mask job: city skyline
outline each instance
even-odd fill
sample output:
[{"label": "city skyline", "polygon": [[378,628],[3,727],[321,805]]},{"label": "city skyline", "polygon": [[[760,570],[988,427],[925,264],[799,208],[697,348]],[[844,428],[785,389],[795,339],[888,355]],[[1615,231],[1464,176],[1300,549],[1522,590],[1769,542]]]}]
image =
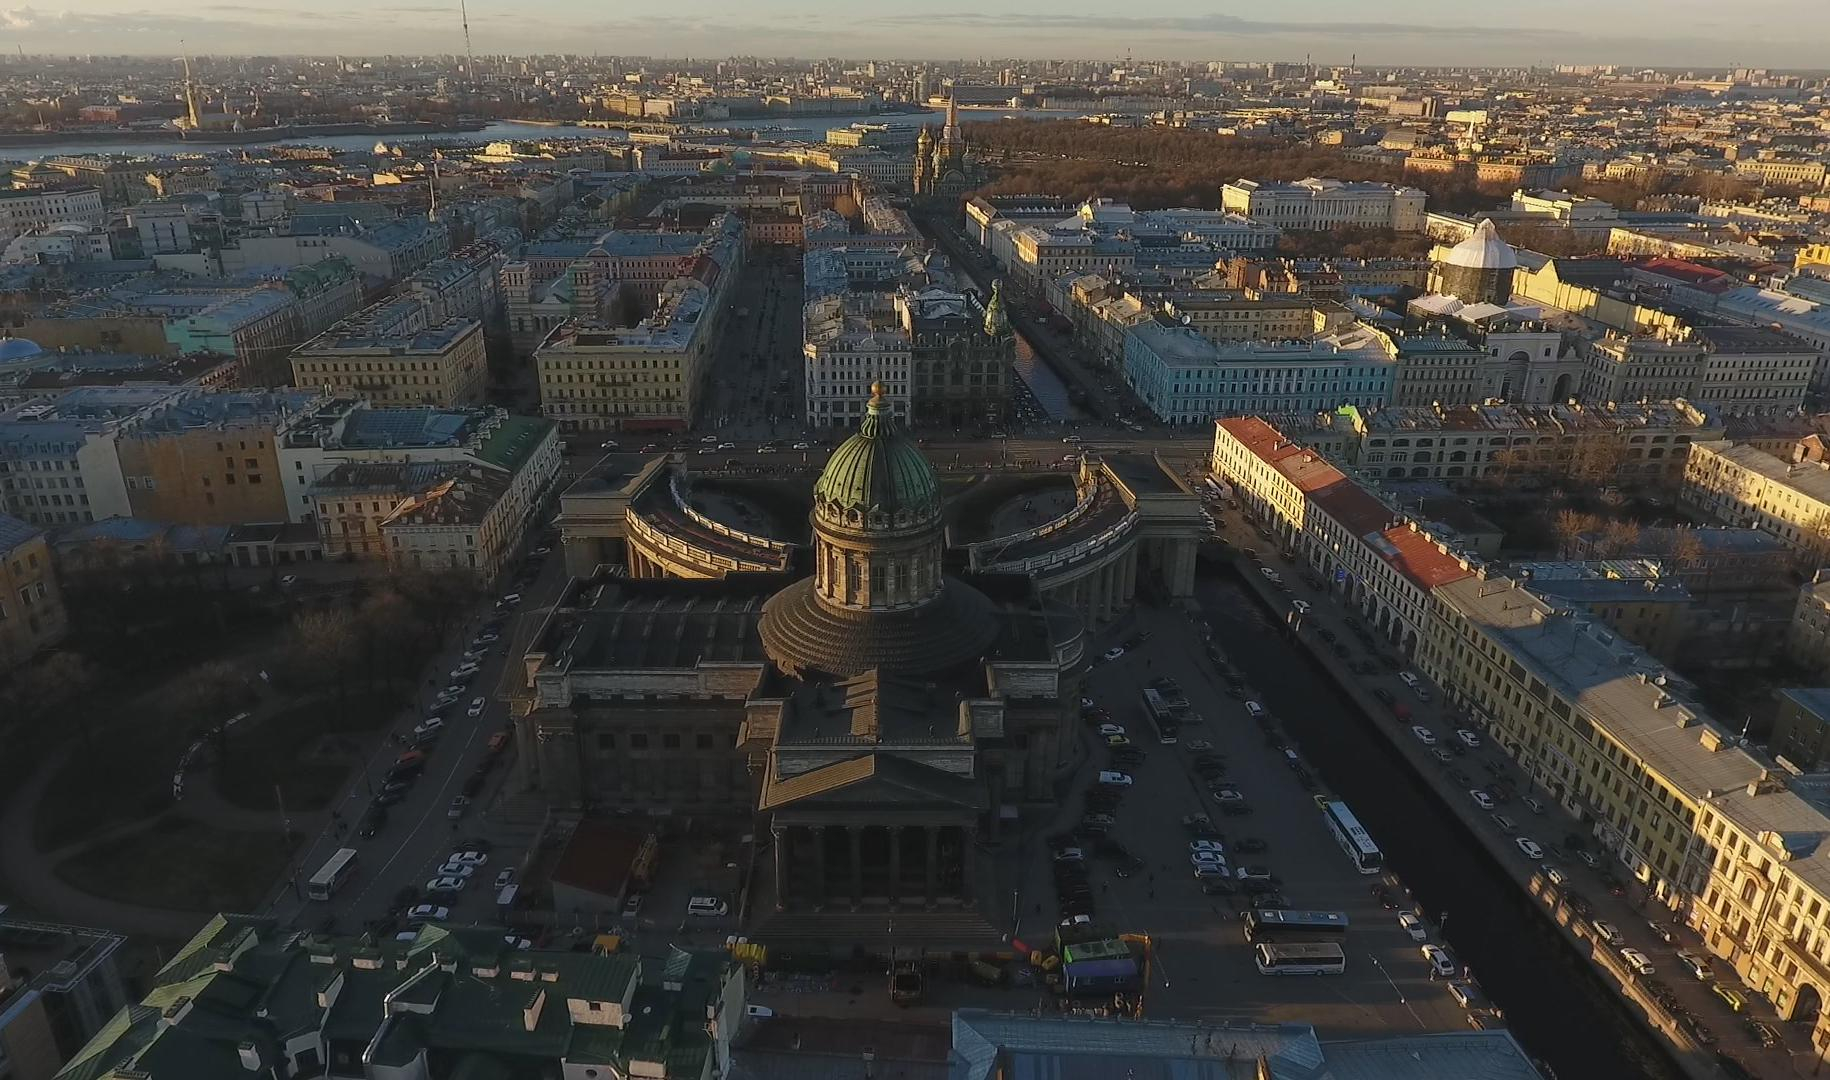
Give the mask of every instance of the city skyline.
[{"label": "city skyline", "polygon": [[[1283,17],[1224,14],[1173,0],[1116,12],[1083,2],[1042,12],[1012,8],[911,11],[843,0],[757,5],[715,0],[672,18],[610,16],[579,0],[553,0],[514,6],[479,0],[467,12],[478,53],[592,52],[675,57],[741,55],[945,58],[967,49],[977,57],[1100,59],[1106,58],[1301,60],[1329,63],[1536,66],[1570,63],[1717,68],[1822,65],[1821,41],[1830,36],[1830,9],[1802,0],[1764,0],[1729,12],[1700,0],[1632,0],[1598,9],[1567,0],[1532,7],[1529,22],[1482,22],[1443,0],[1401,0],[1372,23],[1345,0],[1308,0]],[[99,0],[69,0],[0,8],[0,29],[26,53],[399,54],[463,52],[457,3],[328,4],[315,7],[216,2],[181,11],[148,9]]]}]

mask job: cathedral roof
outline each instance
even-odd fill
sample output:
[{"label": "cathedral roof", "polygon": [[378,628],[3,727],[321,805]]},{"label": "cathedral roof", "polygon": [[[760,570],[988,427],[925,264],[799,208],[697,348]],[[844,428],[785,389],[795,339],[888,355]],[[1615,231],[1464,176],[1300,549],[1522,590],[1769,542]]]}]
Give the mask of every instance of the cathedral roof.
[{"label": "cathedral roof", "polygon": [[1475,269],[1504,270],[1517,268],[1518,264],[1515,252],[1499,235],[1490,219],[1482,219],[1472,236],[1458,244],[1444,257],[1443,265]]},{"label": "cathedral roof", "polygon": [[876,385],[858,432],[834,451],[814,487],[815,516],[851,529],[900,528],[939,518],[941,506],[939,480],[933,468],[916,444],[899,431],[883,399],[881,385]]}]

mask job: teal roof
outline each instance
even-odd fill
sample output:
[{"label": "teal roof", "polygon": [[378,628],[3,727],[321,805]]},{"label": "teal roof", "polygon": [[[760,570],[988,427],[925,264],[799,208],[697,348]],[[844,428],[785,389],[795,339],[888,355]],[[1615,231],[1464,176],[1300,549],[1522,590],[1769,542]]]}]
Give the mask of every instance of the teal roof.
[{"label": "teal roof", "polygon": [[896,527],[938,519],[941,505],[939,482],[935,471],[918,447],[898,430],[883,401],[880,386],[876,386],[859,431],[833,452],[816,484],[814,495],[816,514],[842,525]]},{"label": "teal roof", "polygon": [[477,450],[477,456],[486,463],[505,469],[511,474],[516,474],[537,448],[544,443],[556,427],[555,422],[539,418],[511,415],[496,425]]}]

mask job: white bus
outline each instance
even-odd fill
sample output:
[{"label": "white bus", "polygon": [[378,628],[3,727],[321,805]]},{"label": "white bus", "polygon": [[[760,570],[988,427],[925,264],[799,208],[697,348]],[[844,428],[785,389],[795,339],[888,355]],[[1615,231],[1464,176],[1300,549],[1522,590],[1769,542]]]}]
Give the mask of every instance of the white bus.
[{"label": "white bus", "polygon": [[1267,975],[1298,975],[1343,974],[1345,969],[1345,955],[1340,945],[1332,943],[1265,944],[1254,945],[1254,957],[1259,973]]},{"label": "white bus", "polygon": [[327,900],[354,874],[358,853],[355,848],[344,848],[338,850],[307,883],[306,892],[309,899],[319,901]]},{"label": "white bus", "polygon": [[1380,873],[1383,868],[1383,855],[1343,801],[1331,801],[1326,804],[1323,812],[1324,820],[1343,851],[1355,865],[1361,874],[1372,875]]}]

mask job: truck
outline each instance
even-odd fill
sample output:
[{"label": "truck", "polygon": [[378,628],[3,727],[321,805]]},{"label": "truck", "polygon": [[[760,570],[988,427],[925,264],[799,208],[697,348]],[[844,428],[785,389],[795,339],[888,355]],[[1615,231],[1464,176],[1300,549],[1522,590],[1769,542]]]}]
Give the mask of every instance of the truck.
[{"label": "truck", "polygon": [[923,996],[925,980],[924,962],[918,949],[896,949],[893,957],[890,974],[890,997],[895,1004],[906,1007],[919,1001]]}]

